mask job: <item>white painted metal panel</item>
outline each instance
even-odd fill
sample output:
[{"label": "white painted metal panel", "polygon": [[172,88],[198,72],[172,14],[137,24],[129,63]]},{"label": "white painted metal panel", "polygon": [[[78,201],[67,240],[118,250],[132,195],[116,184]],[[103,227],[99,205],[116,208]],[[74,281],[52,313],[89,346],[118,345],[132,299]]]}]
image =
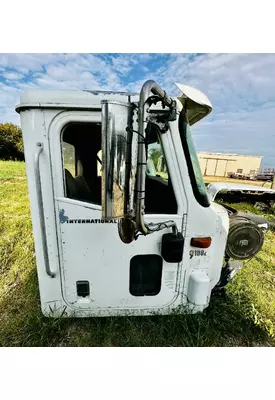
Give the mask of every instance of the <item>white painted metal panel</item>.
[{"label": "white painted metal panel", "polygon": [[[208,277],[212,289],[218,281],[220,274],[228,229],[228,216],[224,208],[217,204],[212,203],[210,207],[202,207],[195,198],[193,192],[178,130],[178,121],[169,122],[169,132],[162,136],[162,142],[178,205],[178,215],[145,215],[146,222],[172,219],[176,221],[179,230],[183,232],[185,240],[182,262],[178,265],[164,262],[161,292],[156,296],[137,298],[129,294],[129,264],[131,257],[137,254],[160,254],[160,242],[165,230],[145,237],[139,237],[137,241],[130,244],[123,244],[118,237],[116,224],[87,224],[62,222],[66,216],[71,219],[101,219],[101,207],[78,201],[65,198],[62,165],[60,131],[69,122],[101,122],[100,108],[96,111],[81,110],[80,102],[74,110],[59,109],[45,108],[21,111],[29,190],[30,194],[33,226],[42,311],[47,314],[53,310],[55,316],[62,314],[62,310],[67,309],[67,316],[122,315],[126,313],[146,315],[155,310],[165,314],[169,312],[168,304],[172,308],[182,304],[191,307],[187,300],[190,276],[195,271],[203,271]],[[57,273],[53,279],[46,274],[41,243],[42,239],[39,223],[39,214],[33,168],[33,159],[37,141],[42,142],[44,147],[43,154],[40,160],[42,191],[44,206],[50,267]],[[212,246],[199,256],[192,256],[191,237],[212,236]],[[91,281],[91,296],[87,299],[76,299],[75,282],[82,279]],[[194,312],[203,310],[208,304],[209,296],[206,304],[193,306]],[[59,213],[61,209],[65,211],[60,220]]]},{"label": "white painted metal panel", "polygon": [[[66,217],[71,220],[90,220],[101,219],[101,206],[94,205],[76,200],[66,199],[64,195],[64,191],[60,136],[63,127],[70,122],[100,122],[100,112],[66,112],[59,114],[57,119],[51,125],[50,138],[51,144],[52,164],[55,177],[54,181],[55,201],[57,220],[63,296],[66,303],[72,308],[78,310],[84,309],[89,310],[132,309],[136,310],[146,308],[159,309],[171,305],[178,297],[177,280],[180,275],[181,264],[173,263],[166,263],[163,259],[163,270],[161,291],[157,296],[151,296],[137,297],[130,294],[129,287],[130,261],[133,256],[143,254],[156,254],[160,255],[162,234],[172,231],[167,229],[149,235],[145,237],[139,237],[137,241],[127,244],[123,243],[118,236],[116,224],[87,223],[77,223],[61,222]],[[146,222],[160,222],[173,219],[176,223],[179,231],[183,230],[183,215],[186,208],[186,202],[182,196],[177,174],[174,167],[171,144],[166,133],[163,145],[173,182],[175,194],[179,206],[177,215],[146,215]],[[81,299],[76,296],[76,284],[77,280],[88,280],[91,284],[91,295],[89,299]],[[61,211],[61,221],[58,216]]]},{"label": "white painted metal panel", "polygon": [[[133,256],[144,254],[156,254],[160,255],[162,235],[171,231],[165,230],[143,237],[127,245],[121,241],[117,233],[117,225],[113,223],[72,223],[68,222],[60,223],[60,241],[63,261],[62,265],[64,284],[64,298],[73,308],[140,308],[149,307],[160,308],[171,304],[177,296],[176,287],[176,281],[178,270],[178,264],[163,262],[163,270],[161,290],[159,294],[155,296],[138,297],[131,295],[129,289],[130,261]],[[83,205],[79,202],[71,203],[69,199],[64,200],[58,199],[57,204],[58,210],[65,210],[64,215],[70,219],[75,219],[79,221],[88,219],[95,220],[101,220],[101,211]],[[77,298],[76,289],[77,280],[88,280],[91,285],[91,294],[89,302]],[[179,230],[181,230],[182,217],[167,215],[156,215],[146,218],[146,222],[158,222],[172,219],[176,221]]]}]

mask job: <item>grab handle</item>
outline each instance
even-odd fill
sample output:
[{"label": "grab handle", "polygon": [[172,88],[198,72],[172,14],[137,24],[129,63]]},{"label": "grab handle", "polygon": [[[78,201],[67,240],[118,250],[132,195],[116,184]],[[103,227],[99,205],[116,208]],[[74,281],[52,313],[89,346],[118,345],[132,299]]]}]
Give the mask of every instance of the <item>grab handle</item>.
[{"label": "grab handle", "polygon": [[48,253],[47,247],[46,236],[46,232],[44,212],[42,194],[40,174],[39,159],[40,155],[43,150],[43,143],[39,142],[35,144],[37,147],[34,159],[34,167],[36,187],[37,192],[38,204],[38,210],[42,239],[42,245],[45,264],[46,269],[46,273],[51,277],[55,277],[55,273],[53,273],[50,269]]}]

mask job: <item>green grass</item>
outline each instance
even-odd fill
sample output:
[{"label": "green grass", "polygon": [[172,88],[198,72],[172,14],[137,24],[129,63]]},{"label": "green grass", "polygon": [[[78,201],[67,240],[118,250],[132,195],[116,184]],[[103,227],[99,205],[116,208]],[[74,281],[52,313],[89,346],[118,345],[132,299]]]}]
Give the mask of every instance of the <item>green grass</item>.
[{"label": "green grass", "polygon": [[[213,299],[210,307],[202,313],[194,315],[180,315],[141,317],[124,317],[77,319],[48,319],[42,316],[40,309],[34,250],[24,163],[0,161],[0,320],[0,346],[7,346],[274,346],[275,342],[273,332],[275,325],[275,233],[268,233],[262,251],[242,269],[227,290],[227,300]],[[242,205],[242,209],[252,211],[251,206]]]},{"label": "green grass", "polygon": [[26,176],[25,163],[23,162],[5,161],[1,161],[0,159],[0,182],[5,183],[15,181],[26,180]]}]

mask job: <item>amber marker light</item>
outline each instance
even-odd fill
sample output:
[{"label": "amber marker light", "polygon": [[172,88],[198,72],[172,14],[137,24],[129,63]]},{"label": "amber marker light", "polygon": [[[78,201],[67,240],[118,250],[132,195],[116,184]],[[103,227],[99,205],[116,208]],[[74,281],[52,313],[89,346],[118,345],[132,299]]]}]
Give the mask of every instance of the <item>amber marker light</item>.
[{"label": "amber marker light", "polygon": [[191,246],[193,247],[202,248],[206,248],[210,247],[212,241],[211,237],[199,237],[195,238],[192,238],[191,241]]}]

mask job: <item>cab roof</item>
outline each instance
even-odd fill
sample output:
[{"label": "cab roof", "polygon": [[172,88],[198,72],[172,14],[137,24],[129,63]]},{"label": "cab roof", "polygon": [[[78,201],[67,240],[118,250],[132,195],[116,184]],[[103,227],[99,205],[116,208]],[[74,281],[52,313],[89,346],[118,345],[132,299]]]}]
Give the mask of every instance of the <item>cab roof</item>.
[{"label": "cab roof", "polygon": [[[24,92],[20,99],[20,104],[15,108],[18,113],[25,109],[34,108],[77,109],[75,108],[86,109],[101,109],[101,100],[109,100],[127,102],[139,102],[139,94],[128,92],[114,91],[66,90],[33,89]],[[204,118],[212,111],[212,105],[206,95],[197,89],[180,83],[174,83],[182,93],[178,98],[186,110],[189,124],[192,125]]]},{"label": "cab roof", "polygon": [[132,102],[138,101],[139,95],[135,93],[126,92],[104,91],[73,90],[52,90],[33,89],[24,92],[20,98],[20,102],[15,109],[19,114],[22,109],[31,108],[91,108],[100,106],[101,101],[108,98],[108,100]]}]

